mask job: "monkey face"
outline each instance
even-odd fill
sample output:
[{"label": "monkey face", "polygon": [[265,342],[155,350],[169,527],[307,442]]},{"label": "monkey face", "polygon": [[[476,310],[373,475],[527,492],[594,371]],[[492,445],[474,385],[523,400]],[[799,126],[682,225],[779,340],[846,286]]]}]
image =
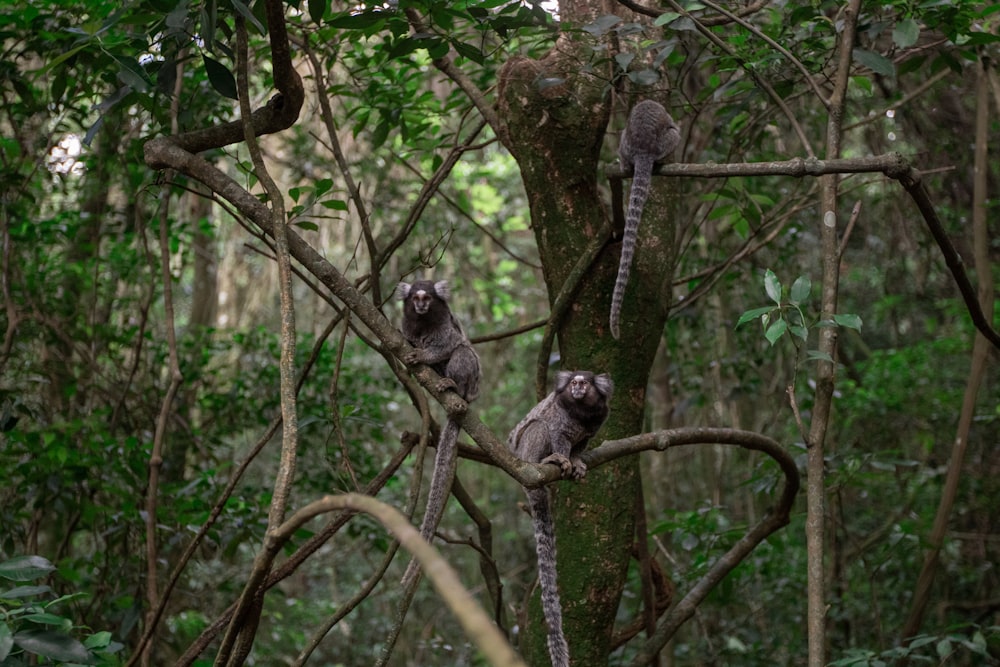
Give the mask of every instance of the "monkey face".
[{"label": "monkey face", "polygon": [[555,392],[576,403],[585,402],[589,404],[606,403],[611,396],[614,385],[609,375],[603,373],[595,376],[591,371],[560,371],[556,376]]},{"label": "monkey face", "polygon": [[450,296],[450,289],[447,281],[440,281],[434,282],[427,280],[421,280],[411,284],[404,282],[397,283],[396,294],[398,299],[412,305],[414,314],[420,316],[428,314],[434,306],[436,300],[441,302],[447,312],[447,302]]},{"label": "monkey face", "polygon": [[422,289],[418,289],[411,292],[410,298],[415,312],[419,315],[425,315],[430,309],[434,299],[433,295],[427,291]]},{"label": "monkey face", "polygon": [[589,379],[583,375],[574,375],[570,381],[567,388],[571,395],[576,400],[581,400],[586,397],[587,393],[590,391],[591,383]]}]

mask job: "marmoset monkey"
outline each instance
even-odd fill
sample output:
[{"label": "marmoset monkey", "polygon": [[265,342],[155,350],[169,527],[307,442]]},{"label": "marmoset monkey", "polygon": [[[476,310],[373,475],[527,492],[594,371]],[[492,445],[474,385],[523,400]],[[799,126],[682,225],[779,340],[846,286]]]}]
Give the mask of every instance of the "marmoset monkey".
[{"label": "marmoset monkey", "polygon": [[[420,280],[411,284],[400,282],[395,293],[403,303],[402,333],[415,350],[404,357],[406,364],[424,363],[428,365],[442,377],[437,390],[453,390],[467,402],[471,402],[478,396],[481,370],[479,357],[448,305],[450,293],[447,281]],[[444,510],[455,468],[459,427],[458,423],[449,418],[442,429],[436,452],[433,474],[425,512],[421,526],[421,535],[431,542]],[[408,584],[416,572],[416,562],[412,560],[403,577],[403,583]]]},{"label": "marmoset monkey", "polygon": [[[578,480],[586,476],[586,466],[578,457],[608,416],[608,405],[613,389],[613,382],[607,374],[595,375],[588,371],[562,371],[556,374],[555,390],[534,407],[508,436],[508,448],[520,459],[534,463],[553,463],[560,467],[562,477]],[[534,524],[542,607],[548,626],[548,646],[553,667],[568,667],[569,652],[562,628],[561,606],[557,585],[555,535],[548,488],[526,489]]]},{"label": "marmoset monkey", "polygon": [[623,169],[633,168],[633,175],[623,237],[619,269],[613,293],[610,317],[610,329],[614,338],[619,339],[620,313],[637,241],[637,234],[643,208],[647,198],[654,164],[660,162],[676,148],[680,139],[679,127],[661,104],[652,100],[644,100],[635,105],[631,112],[620,141],[619,152],[620,162]]}]

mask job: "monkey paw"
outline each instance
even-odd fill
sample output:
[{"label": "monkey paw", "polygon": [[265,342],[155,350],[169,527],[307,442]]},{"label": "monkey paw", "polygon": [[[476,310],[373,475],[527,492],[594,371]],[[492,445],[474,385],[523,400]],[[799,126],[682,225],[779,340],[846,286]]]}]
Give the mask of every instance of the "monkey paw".
[{"label": "monkey paw", "polygon": [[420,350],[413,350],[415,351],[408,352],[403,355],[403,361],[408,365],[410,365],[423,362],[422,357]]},{"label": "monkey paw", "polygon": [[554,464],[559,466],[562,478],[566,478],[571,476],[573,471],[573,465],[569,458],[562,454],[553,453],[547,456],[540,461],[541,464]]},{"label": "monkey paw", "polygon": [[456,391],[458,394],[458,386],[454,380],[446,377],[443,377],[437,382],[436,387],[437,391],[442,392],[450,389]]},{"label": "monkey paw", "polygon": [[580,458],[573,458],[571,461],[571,470],[568,476],[572,479],[578,481],[585,477],[588,469],[585,463]]}]

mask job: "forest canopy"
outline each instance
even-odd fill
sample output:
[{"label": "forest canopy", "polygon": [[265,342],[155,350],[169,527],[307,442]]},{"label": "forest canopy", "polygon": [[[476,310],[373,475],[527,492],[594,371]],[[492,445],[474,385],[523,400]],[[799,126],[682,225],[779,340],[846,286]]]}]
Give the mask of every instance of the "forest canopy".
[{"label": "forest canopy", "polygon": [[[1000,405],[997,224],[1000,7],[974,2],[608,0],[337,3],[329,0],[38,0],[0,5],[0,665],[551,665],[528,491],[542,489],[552,508],[563,627],[571,665],[767,665],[1000,664]],[[508,433],[554,388],[560,370],[608,375],[610,412],[572,467],[521,461],[507,448]],[[621,311],[620,336],[608,322],[634,173],[618,152],[629,112],[642,100],[656,100],[678,125],[677,143],[654,166]],[[398,284],[447,281],[448,322],[479,358],[478,393],[440,382],[455,371],[418,351],[431,345],[406,331]],[[440,521],[431,507],[432,483],[445,489]]]}]

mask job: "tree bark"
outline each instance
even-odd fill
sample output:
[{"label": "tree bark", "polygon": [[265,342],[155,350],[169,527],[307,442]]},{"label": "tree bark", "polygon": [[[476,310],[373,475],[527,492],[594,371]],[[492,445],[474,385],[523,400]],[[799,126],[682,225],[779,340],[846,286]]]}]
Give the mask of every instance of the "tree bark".
[{"label": "tree bark", "polygon": [[[500,72],[499,112],[506,131],[505,142],[521,168],[551,307],[566,289],[576,294],[561,321],[549,323],[557,333],[562,368],[609,372],[616,383],[609,420],[594,441],[637,434],[641,429],[646,386],[666,316],[667,299],[662,298],[661,289],[672,270],[674,226],[665,206],[667,179],[658,179],[644,214],[637,252],[622,315],[622,341],[614,341],[608,328],[611,289],[615,281],[620,251],[620,240],[611,238],[612,224],[599,188],[600,156],[612,105],[607,86],[610,70],[595,76],[579,66],[590,58],[590,46],[568,31],[562,34],[553,50],[540,61],[516,56]],[[580,483],[558,482],[553,503],[557,541],[557,565],[566,635],[574,665],[606,665],[614,623],[634,537],[634,500],[638,485],[638,457],[631,456],[594,471]],[[520,649],[530,665],[548,665],[544,621],[537,595],[531,603]],[[564,27],[571,24],[576,28],[604,13],[600,2],[561,2],[560,15]],[[576,285],[566,284],[579,260],[596,250],[595,260]]]}]

